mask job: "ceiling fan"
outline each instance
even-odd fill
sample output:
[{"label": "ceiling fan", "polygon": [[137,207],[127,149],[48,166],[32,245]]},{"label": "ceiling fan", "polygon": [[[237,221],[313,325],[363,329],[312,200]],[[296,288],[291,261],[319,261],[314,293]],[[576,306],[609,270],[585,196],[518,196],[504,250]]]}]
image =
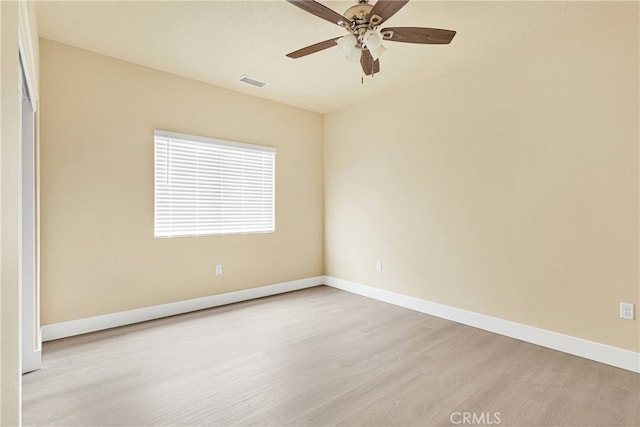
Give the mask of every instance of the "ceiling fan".
[{"label": "ceiling fan", "polygon": [[380,70],[379,57],[387,50],[383,45],[383,41],[388,41],[423,44],[449,44],[455,35],[456,31],[440,29],[416,27],[392,27],[379,29],[381,25],[403,7],[410,0],[377,0],[373,5],[369,4],[369,0],[357,0],[357,4],[347,9],[342,15],[314,0],[286,0],[290,3],[312,14],[342,27],[349,33],[345,36],[333,38],[300,49],[285,55],[291,58],[299,58],[338,45],[347,58],[353,61],[359,61],[365,74],[372,76]]}]

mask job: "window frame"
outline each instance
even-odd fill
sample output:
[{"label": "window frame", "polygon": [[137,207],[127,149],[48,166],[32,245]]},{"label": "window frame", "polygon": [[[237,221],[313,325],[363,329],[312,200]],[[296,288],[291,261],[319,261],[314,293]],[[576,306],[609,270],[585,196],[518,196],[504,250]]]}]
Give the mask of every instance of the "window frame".
[{"label": "window frame", "polygon": [[[225,140],[221,139],[154,129],[154,136],[154,238],[159,239],[187,237],[195,237],[256,234],[271,234],[276,232],[276,157],[277,149],[273,147]],[[234,149],[238,149],[240,154],[244,150],[249,150],[255,152],[260,152],[273,153],[272,160],[271,177],[271,213],[270,217],[272,226],[267,229],[255,230],[209,232],[190,231],[186,232],[176,232],[172,230],[159,232],[158,221],[158,138],[168,140],[173,139],[178,140],[182,143],[193,143],[195,147],[202,143],[215,145],[219,147],[229,147]],[[197,220],[193,225],[194,230],[199,227]],[[164,173],[168,174],[170,170],[166,169]]]}]

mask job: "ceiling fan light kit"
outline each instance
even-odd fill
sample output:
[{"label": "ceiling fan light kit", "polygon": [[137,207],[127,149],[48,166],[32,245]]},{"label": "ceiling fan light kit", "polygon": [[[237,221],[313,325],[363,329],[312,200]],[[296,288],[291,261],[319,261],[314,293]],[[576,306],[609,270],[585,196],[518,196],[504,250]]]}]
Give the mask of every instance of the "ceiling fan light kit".
[{"label": "ceiling fan light kit", "polygon": [[299,58],[337,45],[343,53],[347,59],[355,62],[360,61],[364,74],[372,76],[380,70],[379,58],[388,49],[383,45],[384,40],[397,42],[426,44],[449,44],[455,35],[456,31],[430,28],[414,27],[397,27],[380,29],[379,26],[401,9],[410,0],[377,0],[375,4],[371,5],[368,0],[358,0],[356,5],[350,7],[342,15],[314,0],[286,0],[290,3],[309,13],[342,27],[348,31],[347,35],[317,43],[287,54],[291,58]]},{"label": "ceiling fan light kit", "polygon": [[368,29],[362,37],[363,38],[362,42],[369,50],[373,50],[377,49],[382,46],[382,35],[378,32],[374,30]]},{"label": "ceiling fan light kit", "polygon": [[345,56],[348,56],[351,51],[356,48],[358,41],[354,34],[350,34],[342,37],[337,40],[338,47],[344,52]]},{"label": "ceiling fan light kit", "polygon": [[355,46],[354,46],[346,56],[346,60],[347,59],[352,62],[356,62],[355,63],[359,62],[362,54],[362,48]]}]

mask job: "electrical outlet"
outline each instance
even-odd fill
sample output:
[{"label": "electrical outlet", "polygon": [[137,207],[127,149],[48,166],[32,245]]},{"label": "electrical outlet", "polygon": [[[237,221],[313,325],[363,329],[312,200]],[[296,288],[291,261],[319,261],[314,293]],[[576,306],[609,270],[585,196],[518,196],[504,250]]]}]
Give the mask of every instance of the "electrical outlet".
[{"label": "electrical outlet", "polygon": [[376,269],[378,272],[382,272],[382,263],[381,261],[377,261],[376,264]]},{"label": "electrical outlet", "polygon": [[222,275],[223,273],[222,264],[217,264],[215,268],[215,271],[216,275]]},{"label": "electrical outlet", "polygon": [[621,302],[620,305],[620,318],[629,320],[633,320],[634,318],[634,304],[630,303],[625,303]]}]

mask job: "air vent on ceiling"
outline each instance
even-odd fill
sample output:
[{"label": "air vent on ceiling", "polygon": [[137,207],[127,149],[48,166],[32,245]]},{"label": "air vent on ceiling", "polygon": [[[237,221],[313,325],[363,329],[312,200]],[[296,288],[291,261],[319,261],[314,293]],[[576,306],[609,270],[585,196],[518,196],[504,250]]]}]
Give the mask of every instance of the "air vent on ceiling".
[{"label": "air vent on ceiling", "polygon": [[240,79],[241,82],[249,84],[257,87],[260,88],[264,87],[267,83],[256,80],[252,78],[246,76],[242,76]]}]

